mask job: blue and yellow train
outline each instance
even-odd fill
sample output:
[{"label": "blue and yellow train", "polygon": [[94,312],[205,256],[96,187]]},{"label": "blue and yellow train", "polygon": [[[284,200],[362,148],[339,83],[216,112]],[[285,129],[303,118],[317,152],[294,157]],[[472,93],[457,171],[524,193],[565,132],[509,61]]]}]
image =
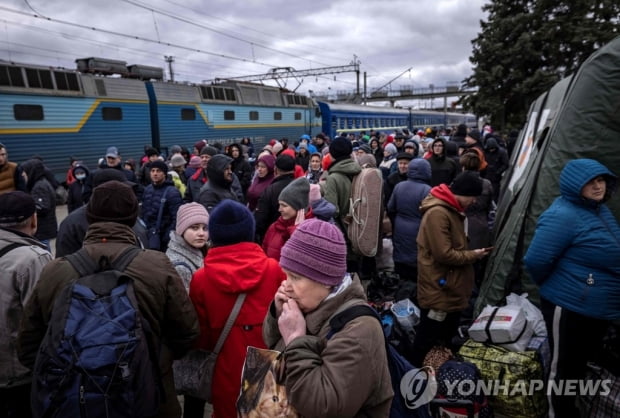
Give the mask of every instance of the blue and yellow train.
[{"label": "blue and yellow train", "polygon": [[475,125],[474,115],[324,103],[272,86],[238,82],[226,82],[214,85],[163,82],[163,69],[136,65],[127,66],[125,62],[96,58],[76,59],[78,71],[0,61],[0,141],[6,145],[12,161],[20,162],[37,155],[43,157],[47,166],[60,178],[67,170],[69,156],[74,156],[93,166],[109,146],[116,145],[124,158],[142,156],[145,144],[163,150],[175,144],[189,146],[201,138],[227,144],[248,136],[259,148],[273,138],[298,138],[303,134],[315,135],[322,131],[332,138],[339,133],[435,126],[451,126],[461,123]]}]

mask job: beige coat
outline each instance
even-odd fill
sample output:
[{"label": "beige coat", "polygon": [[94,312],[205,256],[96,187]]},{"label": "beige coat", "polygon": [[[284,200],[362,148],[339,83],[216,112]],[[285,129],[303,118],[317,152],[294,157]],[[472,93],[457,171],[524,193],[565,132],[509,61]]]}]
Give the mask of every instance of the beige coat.
[{"label": "beige coat", "polygon": [[[418,301],[421,308],[426,309],[433,309],[448,312],[456,312],[466,308],[474,285],[474,272],[472,264],[477,260],[474,250],[469,250],[464,225],[465,215],[447,202],[432,195],[423,200],[420,209],[423,215],[417,239],[418,251]],[[446,279],[445,285],[441,286],[438,281],[442,278]]]},{"label": "beige coat", "polygon": [[[329,331],[329,319],[344,308],[366,303],[364,290],[359,280],[355,278],[350,286],[334,297],[323,301],[315,311],[306,314],[307,335],[293,340],[284,350],[286,369],[286,387],[289,401],[303,417],[332,417],[336,418],[357,417],[388,417],[393,394],[385,349],[385,343],[382,327],[376,319],[369,316],[362,316],[350,321],[341,331],[336,333],[327,341],[326,337]],[[263,336],[268,347],[282,350],[284,345],[280,334],[272,306],[263,324]]]}]

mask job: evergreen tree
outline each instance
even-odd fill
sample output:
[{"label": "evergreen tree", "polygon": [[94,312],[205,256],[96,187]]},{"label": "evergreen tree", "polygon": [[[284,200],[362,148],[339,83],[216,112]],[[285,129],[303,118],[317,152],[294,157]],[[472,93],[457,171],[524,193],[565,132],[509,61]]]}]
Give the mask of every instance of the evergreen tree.
[{"label": "evergreen tree", "polygon": [[472,41],[473,49],[470,59],[474,67],[472,76],[462,81],[465,88],[479,88],[475,94],[463,99],[464,105],[479,115],[487,115],[494,127],[501,129],[520,128],[523,124],[530,105],[538,96],[560,79],[576,71],[591,53],[619,34],[620,3],[612,1],[599,1],[577,0],[568,1],[540,0],[536,1],[518,0],[493,0],[481,9],[489,15],[487,21],[480,21],[481,33]]}]

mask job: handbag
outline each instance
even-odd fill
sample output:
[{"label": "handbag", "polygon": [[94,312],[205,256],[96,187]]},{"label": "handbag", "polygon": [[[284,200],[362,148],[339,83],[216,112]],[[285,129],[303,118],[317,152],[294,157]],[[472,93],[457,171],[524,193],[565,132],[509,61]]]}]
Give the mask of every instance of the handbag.
[{"label": "handbag", "polygon": [[148,228],[148,239],[149,249],[157,250],[161,250],[161,241],[160,230],[164,207],[165,206],[166,198],[167,193],[170,188],[168,186],[165,190],[161,199],[161,203],[158,212],[157,220],[155,226]]},{"label": "handbag", "polygon": [[216,361],[219,353],[242,307],[246,294],[244,293],[238,295],[237,299],[214,348],[212,352],[204,349],[192,350],[184,357],[173,362],[173,370],[175,387],[178,394],[186,395],[201,399],[211,403],[212,386],[212,382]]}]

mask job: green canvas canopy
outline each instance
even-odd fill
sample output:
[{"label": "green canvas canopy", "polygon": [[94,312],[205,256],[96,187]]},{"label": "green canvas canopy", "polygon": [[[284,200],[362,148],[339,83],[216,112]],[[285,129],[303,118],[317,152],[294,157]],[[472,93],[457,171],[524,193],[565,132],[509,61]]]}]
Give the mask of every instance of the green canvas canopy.
[{"label": "green canvas canopy", "polygon": [[[475,310],[478,314],[487,304],[496,305],[511,291],[528,293],[533,302],[539,303],[538,288],[525,272],[522,261],[534,233],[538,217],[559,195],[559,180],[560,172],[568,161],[580,158],[591,158],[599,161],[620,176],[620,36],[594,53],[582,64],[577,73],[558,82],[531,105],[526,125],[522,130],[515,146],[510,168],[502,182],[503,194],[499,202],[494,233],[495,247],[489,260]],[[620,193],[616,193],[607,203],[616,218],[620,220]]]}]

